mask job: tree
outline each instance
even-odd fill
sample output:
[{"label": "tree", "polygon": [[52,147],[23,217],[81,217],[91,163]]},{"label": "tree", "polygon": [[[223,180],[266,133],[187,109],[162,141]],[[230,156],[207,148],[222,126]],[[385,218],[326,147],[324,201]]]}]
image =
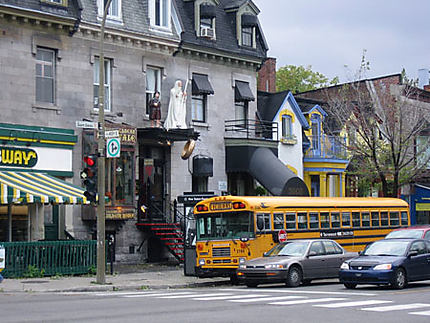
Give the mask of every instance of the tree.
[{"label": "tree", "polygon": [[338,84],[338,78],[336,77],[329,81],[329,79],[321,73],[312,71],[312,66],[310,65],[306,67],[302,66],[289,65],[279,68],[276,74],[276,87],[277,91],[289,90],[294,93],[303,92],[323,87],[330,85]]},{"label": "tree", "polygon": [[326,91],[327,108],[329,115],[335,119],[335,124],[340,125],[348,137],[347,149],[351,154],[351,166],[360,179],[369,179],[373,184],[379,183],[384,196],[397,196],[401,186],[413,182],[418,175],[423,172],[429,161],[429,157],[426,151],[428,146],[428,138],[417,146],[417,138],[428,129],[430,117],[430,104],[420,98],[420,90],[410,84],[412,82],[405,83],[401,81],[396,84],[363,78],[369,65],[363,57],[357,80],[340,86],[334,91]]}]

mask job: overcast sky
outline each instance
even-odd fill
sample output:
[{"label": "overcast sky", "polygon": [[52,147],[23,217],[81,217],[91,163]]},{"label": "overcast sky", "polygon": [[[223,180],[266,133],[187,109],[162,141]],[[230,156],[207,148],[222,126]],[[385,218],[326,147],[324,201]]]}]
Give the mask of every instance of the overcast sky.
[{"label": "overcast sky", "polygon": [[[290,64],[295,65],[312,65],[312,69],[332,78],[338,75],[342,82],[351,81],[359,66],[363,49],[368,50],[366,55],[372,69],[367,74],[371,77],[399,73],[404,66],[409,78],[418,78],[418,68],[430,68],[430,0],[282,0],[253,0],[261,11],[259,18],[270,49],[268,55],[277,58],[277,68]],[[351,72],[347,72],[346,65]]]}]

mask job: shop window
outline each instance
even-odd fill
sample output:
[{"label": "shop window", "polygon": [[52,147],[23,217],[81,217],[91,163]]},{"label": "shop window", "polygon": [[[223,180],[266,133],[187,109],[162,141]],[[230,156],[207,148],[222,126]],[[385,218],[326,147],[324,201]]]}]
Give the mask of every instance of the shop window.
[{"label": "shop window", "polygon": [[193,93],[192,98],[192,121],[199,122],[206,122],[206,111],[207,99],[207,95],[194,95]]},{"label": "shop window", "polygon": [[274,230],[279,230],[284,229],[284,217],[283,213],[274,213]]},{"label": "shop window", "polygon": [[296,213],[287,213],[286,216],[286,225],[287,229],[296,229]]},{"label": "shop window", "polygon": [[156,92],[161,92],[161,69],[156,67],[147,67],[146,74],[146,113],[148,116],[150,112],[149,109],[150,109],[149,104],[150,101],[154,96]]},{"label": "shop window", "polygon": [[42,48],[37,48],[36,55],[36,101],[39,102],[54,104],[55,102],[55,77],[56,73],[55,68],[55,61],[56,53],[54,50]]},{"label": "shop window", "polygon": [[[104,111],[108,112],[111,111],[111,60],[104,58],[104,90],[105,88],[104,95]],[[96,57],[94,63],[94,82],[93,86],[94,100],[94,109],[98,111],[99,97],[99,91],[100,79],[99,75],[100,71],[100,61],[98,57]]]},{"label": "shop window", "polygon": [[133,177],[134,171],[133,167],[134,163],[134,153],[131,151],[121,151],[120,158],[112,158],[106,159],[106,195],[112,199],[107,205],[133,205],[134,201],[133,197],[134,195],[134,184]]}]

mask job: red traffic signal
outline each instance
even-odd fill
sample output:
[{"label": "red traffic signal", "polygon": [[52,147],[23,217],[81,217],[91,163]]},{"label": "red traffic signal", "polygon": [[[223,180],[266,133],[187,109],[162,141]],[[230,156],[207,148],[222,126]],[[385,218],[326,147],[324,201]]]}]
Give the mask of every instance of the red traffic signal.
[{"label": "red traffic signal", "polygon": [[90,167],[95,165],[96,163],[96,158],[98,158],[94,155],[88,155],[90,156],[85,156],[83,160],[85,164],[86,164]]}]

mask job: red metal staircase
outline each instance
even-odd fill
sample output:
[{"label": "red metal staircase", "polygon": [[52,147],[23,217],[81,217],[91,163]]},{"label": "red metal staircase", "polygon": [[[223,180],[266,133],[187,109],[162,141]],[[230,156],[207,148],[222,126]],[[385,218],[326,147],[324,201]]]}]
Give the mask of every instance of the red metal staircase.
[{"label": "red metal staircase", "polygon": [[135,225],[147,231],[160,240],[167,248],[172,255],[181,263],[184,261],[184,239],[182,230],[179,223],[155,222],[140,222]]}]

